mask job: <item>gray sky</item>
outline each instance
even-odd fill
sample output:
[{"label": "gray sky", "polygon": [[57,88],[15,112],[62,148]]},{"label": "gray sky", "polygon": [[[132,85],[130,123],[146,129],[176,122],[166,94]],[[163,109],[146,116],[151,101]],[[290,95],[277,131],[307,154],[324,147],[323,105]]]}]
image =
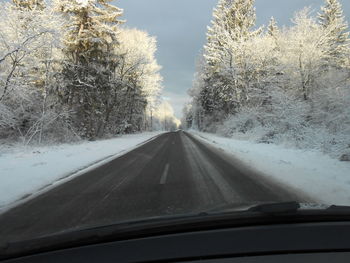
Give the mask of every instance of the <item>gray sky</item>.
[{"label": "gray sky", "polygon": [[[195,69],[195,61],[201,49],[205,43],[206,28],[210,23],[213,8],[214,8],[218,0],[118,0],[113,2],[119,7],[124,8],[124,17],[127,21],[126,26],[136,28],[147,31],[152,35],[157,37],[158,43],[158,47],[157,56],[158,62],[163,68],[161,73],[164,78],[164,87],[163,96],[173,105],[177,118],[181,117],[183,104],[189,100],[187,90],[191,87],[193,76]],[[275,17],[280,26],[285,25],[290,25],[290,20],[295,12],[301,9],[305,6],[310,6],[316,13],[324,2],[323,0],[256,0],[257,24],[260,25],[267,24],[271,16]],[[350,0],[340,0],[348,21],[350,17]]]}]

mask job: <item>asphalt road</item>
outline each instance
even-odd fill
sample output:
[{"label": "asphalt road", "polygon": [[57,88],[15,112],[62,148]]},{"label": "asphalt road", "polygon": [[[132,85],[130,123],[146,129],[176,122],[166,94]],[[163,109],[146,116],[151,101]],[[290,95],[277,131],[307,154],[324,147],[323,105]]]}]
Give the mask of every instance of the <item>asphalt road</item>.
[{"label": "asphalt road", "polygon": [[5,213],[0,216],[0,242],[9,241],[23,240],[59,232],[68,229],[82,228],[92,226],[109,224],[127,220],[176,214],[194,213],[214,210],[241,204],[248,204],[257,202],[304,201],[301,197],[253,172],[241,167],[233,157],[226,154],[221,150],[209,145],[187,133],[180,131],[164,134],[134,150],[102,166],[57,187]]}]

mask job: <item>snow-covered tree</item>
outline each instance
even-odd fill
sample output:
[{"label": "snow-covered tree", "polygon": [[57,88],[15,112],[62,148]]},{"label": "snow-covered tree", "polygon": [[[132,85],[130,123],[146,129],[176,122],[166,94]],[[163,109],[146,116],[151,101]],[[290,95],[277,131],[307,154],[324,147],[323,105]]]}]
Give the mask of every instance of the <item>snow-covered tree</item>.
[{"label": "snow-covered tree", "polygon": [[13,0],[12,3],[1,3],[0,18],[0,138],[19,140],[27,144],[32,143],[68,141],[73,138],[94,138],[126,132],[140,131],[152,128],[152,115],[158,105],[158,101],[162,79],[159,73],[160,67],[155,60],[156,40],[145,32],[134,30],[120,29],[122,10],[110,4],[111,0],[56,0],[52,1],[36,0]]},{"label": "snow-covered tree", "polygon": [[84,63],[99,59],[102,60],[105,53],[111,51],[114,45],[117,41],[118,25],[124,22],[119,19],[123,12],[123,10],[113,5],[109,4],[110,0],[57,0],[55,3],[56,9],[65,14],[69,20],[66,26],[67,30],[64,38],[65,48],[65,52],[71,56],[76,63]]},{"label": "snow-covered tree", "polygon": [[[147,118],[147,109],[149,114],[153,114],[155,103],[162,87],[162,79],[159,73],[161,68],[158,64],[155,58],[155,54],[157,47],[155,38],[148,35],[148,33],[135,29],[121,29],[119,36],[119,44],[114,48],[118,59],[118,65],[115,70],[120,84],[118,103],[119,112],[116,116],[122,124],[120,132],[126,132],[139,131],[143,129],[145,125],[152,126],[145,123]],[[126,127],[125,131],[122,127]]]},{"label": "snow-covered tree", "polygon": [[325,6],[321,8],[322,12],[320,13],[318,17],[320,25],[324,28],[326,34],[328,35],[330,44],[328,51],[330,55],[334,60],[338,60],[343,64],[346,57],[349,46],[349,39],[348,24],[345,19],[343,12],[342,7],[338,0],[325,0]]},{"label": "snow-covered tree", "polygon": [[[270,143],[287,143],[294,146],[315,148],[339,157],[340,153],[349,153],[350,128],[349,77],[349,36],[347,32],[347,26],[338,1],[328,0],[318,19],[311,16],[308,7],[295,14],[294,25],[288,28],[278,29],[276,21],[272,18],[264,35],[253,29],[254,13],[251,1],[227,1],[221,0],[214,12],[214,18],[208,34],[208,41],[204,49],[204,58],[197,68],[192,88],[189,93],[192,98],[191,104],[186,106],[184,113],[184,123],[189,123],[192,127],[217,132],[230,136],[244,133],[246,138],[253,138],[259,142]],[[233,19],[227,20],[230,10],[236,15]],[[247,26],[242,26],[245,20]]]},{"label": "snow-covered tree", "polygon": [[17,7],[22,9],[33,10],[43,10],[46,6],[46,4],[44,0],[13,0],[13,2],[16,6]]},{"label": "snow-covered tree", "polygon": [[193,128],[194,125],[193,120],[193,116],[194,110],[191,108],[195,105],[194,104],[193,102],[189,102],[185,104],[183,108],[182,113],[181,125],[183,129],[188,129]]},{"label": "snow-covered tree", "polygon": [[248,39],[257,34],[261,31],[261,29],[253,30],[256,18],[254,4],[254,0],[238,0],[234,1],[230,0],[220,0],[213,12],[213,19],[209,28],[208,26],[207,43],[204,47],[204,56],[207,60],[208,65],[213,66],[215,71],[215,65],[222,62],[223,57],[227,56],[232,57],[232,50],[229,49],[229,42],[235,41],[239,41],[243,39]]},{"label": "snow-covered tree", "polygon": [[217,121],[215,115],[226,115],[235,112],[241,102],[247,99],[246,91],[247,83],[247,79],[245,79],[246,83],[242,83],[243,78],[237,78],[237,71],[235,67],[245,54],[236,48],[241,46],[241,44],[258,35],[262,29],[254,29],[256,16],[255,15],[254,0],[247,1],[243,0],[232,1],[228,0],[220,0],[216,9],[214,9],[213,16],[212,25],[208,28],[207,43],[204,48],[204,57],[206,60],[206,64],[203,68],[205,75],[201,96],[202,108],[207,114],[211,112],[213,119],[209,121]]},{"label": "snow-covered tree", "polygon": [[[25,8],[22,6],[6,3],[1,5],[0,32],[1,36],[0,43],[0,104],[5,114],[0,116],[2,124],[1,133],[3,137],[21,138],[23,142],[28,143],[34,140],[40,142],[44,134],[55,125],[60,118],[60,113],[56,112],[53,106],[50,95],[52,88],[53,65],[55,60],[55,51],[59,49],[60,29],[60,19],[55,15],[51,9],[33,8]],[[12,115],[11,119],[7,118]],[[6,117],[7,121],[3,121]]]},{"label": "snow-covered tree", "polygon": [[180,121],[175,117],[173,108],[169,102],[165,100],[162,100],[156,107],[156,109],[154,113],[154,122],[157,129],[167,131],[173,130],[177,129],[180,124]]},{"label": "snow-covered tree", "polygon": [[259,34],[261,32],[261,28],[255,30],[253,29],[255,25],[256,21],[256,13],[254,5],[255,0],[237,0],[231,1],[231,5],[227,8],[226,12],[227,12],[226,16],[227,20],[227,31],[229,35],[228,37],[235,41],[235,40],[248,39]]},{"label": "snow-covered tree", "polygon": [[277,37],[276,36],[279,32],[279,28],[278,28],[276,20],[275,21],[274,17],[271,17],[269,24],[267,28],[268,30],[268,34],[273,37]]},{"label": "snow-covered tree", "polygon": [[118,19],[122,14],[122,10],[114,6],[109,4],[110,0],[67,0],[54,2],[57,9],[69,19],[66,25],[66,31],[64,39],[64,52],[66,59],[61,76],[61,80],[59,90],[59,95],[64,103],[70,106],[76,114],[72,121],[83,137],[92,138],[98,137],[103,135],[105,126],[109,113],[108,104],[111,96],[110,92],[114,84],[113,77],[115,66],[114,46],[118,43],[118,26],[122,21]]},{"label": "snow-covered tree", "polygon": [[302,95],[305,100],[308,100],[317,87],[317,80],[322,71],[322,64],[324,60],[328,60],[329,56],[328,52],[330,43],[329,39],[329,35],[325,35],[322,27],[318,25],[313,17],[310,17],[310,13],[308,8],[306,8],[299,12],[298,12],[293,20],[295,26],[285,31],[281,36],[280,42],[281,46],[281,62],[284,66],[286,72],[290,79],[289,87],[297,93]]},{"label": "snow-covered tree", "polygon": [[223,55],[224,47],[223,48],[224,43],[222,43],[222,37],[219,36],[224,34],[223,30],[225,27],[224,23],[226,14],[225,12],[226,8],[227,0],[219,0],[217,7],[213,11],[213,18],[211,22],[211,26],[206,30],[208,30],[207,35],[207,43],[204,47],[205,51],[204,57],[206,58],[208,65],[215,68],[220,62]]}]

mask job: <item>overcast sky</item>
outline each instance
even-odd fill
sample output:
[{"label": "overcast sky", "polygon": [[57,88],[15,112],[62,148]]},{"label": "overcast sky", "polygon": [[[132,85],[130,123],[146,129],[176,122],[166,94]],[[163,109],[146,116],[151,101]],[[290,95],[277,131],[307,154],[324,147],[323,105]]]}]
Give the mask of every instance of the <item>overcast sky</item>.
[{"label": "overcast sky", "polygon": [[[113,2],[119,7],[124,8],[124,17],[127,21],[126,26],[133,27],[147,31],[152,35],[157,37],[158,43],[158,47],[157,56],[158,62],[163,68],[161,73],[164,78],[164,86],[163,97],[168,100],[174,108],[177,118],[181,117],[183,104],[189,100],[187,90],[191,87],[193,76],[195,69],[195,60],[204,44],[205,40],[206,28],[210,23],[213,8],[214,8],[218,0],[118,0]],[[296,11],[301,9],[305,6],[310,6],[316,13],[324,1],[322,0],[256,0],[257,22],[258,25],[267,24],[271,16],[275,17],[280,26],[285,25],[290,25],[290,19]],[[350,0],[340,0],[348,21],[350,17]]]}]

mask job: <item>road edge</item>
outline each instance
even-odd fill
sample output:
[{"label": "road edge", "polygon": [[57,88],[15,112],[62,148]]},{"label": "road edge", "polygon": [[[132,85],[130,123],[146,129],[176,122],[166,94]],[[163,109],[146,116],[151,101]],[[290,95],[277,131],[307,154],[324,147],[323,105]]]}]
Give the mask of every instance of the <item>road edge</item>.
[{"label": "road edge", "polygon": [[252,176],[259,177],[265,182],[263,183],[269,183],[273,184],[291,194],[299,196],[308,203],[319,203],[315,197],[309,194],[304,191],[286,183],[280,181],[274,178],[272,178],[267,174],[256,169],[250,166],[243,161],[238,157],[232,153],[224,149],[217,143],[196,133],[197,132],[192,132],[186,131],[185,133],[193,137],[209,147],[214,149],[220,151],[226,155],[226,161],[233,161],[233,163],[238,169],[244,173],[248,174],[252,174]]},{"label": "road edge", "polygon": [[166,131],[158,134],[140,143],[139,143],[132,147],[121,151],[115,154],[107,156],[103,158],[90,163],[80,168],[68,173],[63,175],[58,179],[40,188],[34,192],[26,195],[4,206],[0,207],[0,216],[5,213],[12,209],[29,201],[57,187],[58,186],[70,181],[77,177],[78,177],[90,171],[98,168],[103,165],[116,159],[154,140],[160,136],[167,133]]}]

